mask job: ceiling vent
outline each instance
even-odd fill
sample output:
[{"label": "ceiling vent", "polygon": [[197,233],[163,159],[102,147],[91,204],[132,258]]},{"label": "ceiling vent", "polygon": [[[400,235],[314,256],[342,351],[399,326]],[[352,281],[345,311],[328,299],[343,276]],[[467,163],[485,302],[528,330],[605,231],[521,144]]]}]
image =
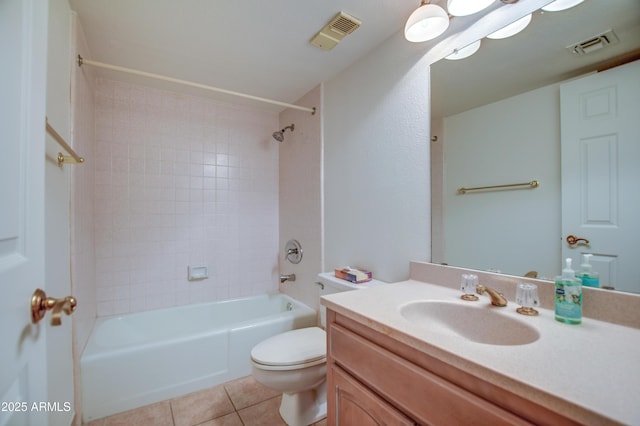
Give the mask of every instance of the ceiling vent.
[{"label": "ceiling vent", "polygon": [[619,40],[615,33],[611,30],[608,30],[605,32],[567,47],[572,53],[580,55],[584,55],[601,49],[607,46],[612,44],[616,44]]},{"label": "ceiling vent", "polygon": [[343,12],[340,12],[319,32],[310,40],[311,44],[324,50],[332,50],[345,36],[350,34],[354,31],[361,25],[361,21]]}]

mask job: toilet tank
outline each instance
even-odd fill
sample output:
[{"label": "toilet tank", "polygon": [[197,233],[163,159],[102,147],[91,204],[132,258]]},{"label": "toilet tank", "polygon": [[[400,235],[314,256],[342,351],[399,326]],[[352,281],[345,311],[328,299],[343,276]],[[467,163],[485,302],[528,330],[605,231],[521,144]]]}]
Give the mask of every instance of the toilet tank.
[{"label": "toilet tank", "polygon": [[[327,272],[325,273],[318,274],[318,281],[321,285],[319,291],[320,297],[322,296],[345,291],[356,291],[381,285],[385,285],[387,283],[374,279],[365,283],[357,284],[351,283],[345,280],[335,277],[334,272]],[[322,326],[323,330],[326,326],[326,308],[322,305],[320,305],[321,328]]]}]

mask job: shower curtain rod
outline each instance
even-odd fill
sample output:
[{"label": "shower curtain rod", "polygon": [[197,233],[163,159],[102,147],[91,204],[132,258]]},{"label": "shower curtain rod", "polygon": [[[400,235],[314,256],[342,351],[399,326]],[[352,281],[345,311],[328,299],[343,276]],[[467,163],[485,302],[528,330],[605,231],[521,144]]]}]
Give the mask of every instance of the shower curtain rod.
[{"label": "shower curtain rod", "polygon": [[299,110],[309,112],[313,115],[317,112],[315,107],[310,108],[297,105],[251,95],[232,91],[202,84],[189,81],[147,72],[99,62],[86,59],[79,55],[77,55],[77,62],[80,67],[85,64],[96,67],[152,78],[202,89],[240,97],[257,101],[285,107]]}]

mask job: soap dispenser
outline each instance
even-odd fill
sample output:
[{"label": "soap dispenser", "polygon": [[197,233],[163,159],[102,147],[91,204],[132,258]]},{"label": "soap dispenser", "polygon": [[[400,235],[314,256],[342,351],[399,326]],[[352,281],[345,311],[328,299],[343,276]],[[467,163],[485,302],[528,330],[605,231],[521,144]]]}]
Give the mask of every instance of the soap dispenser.
[{"label": "soap dispenser", "polygon": [[581,280],[583,286],[594,287],[599,287],[599,274],[593,271],[590,263],[590,259],[592,256],[592,254],[583,254],[582,259],[583,259],[580,272],[577,274],[577,278]]},{"label": "soap dispenser", "polygon": [[575,271],[571,269],[572,259],[567,257],[566,262],[566,267],[562,270],[562,275],[555,278],[555,320],[569,324],[580,324],[582,321],[582,283],[575,275]]}]

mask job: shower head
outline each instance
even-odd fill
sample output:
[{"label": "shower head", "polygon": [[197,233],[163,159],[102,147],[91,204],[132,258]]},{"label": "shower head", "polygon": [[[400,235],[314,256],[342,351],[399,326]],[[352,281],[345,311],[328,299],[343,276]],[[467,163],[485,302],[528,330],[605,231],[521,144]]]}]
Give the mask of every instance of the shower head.
[{"label": "shower head", "polygon": [[279,142],[283,142],[284,138],[284,132],[288,129],[291,131],[295,130],[294,129],[294,124],[292,124],[290,125],[285,127],[279,131],[277,131],[272,134],[273,138]]}]

